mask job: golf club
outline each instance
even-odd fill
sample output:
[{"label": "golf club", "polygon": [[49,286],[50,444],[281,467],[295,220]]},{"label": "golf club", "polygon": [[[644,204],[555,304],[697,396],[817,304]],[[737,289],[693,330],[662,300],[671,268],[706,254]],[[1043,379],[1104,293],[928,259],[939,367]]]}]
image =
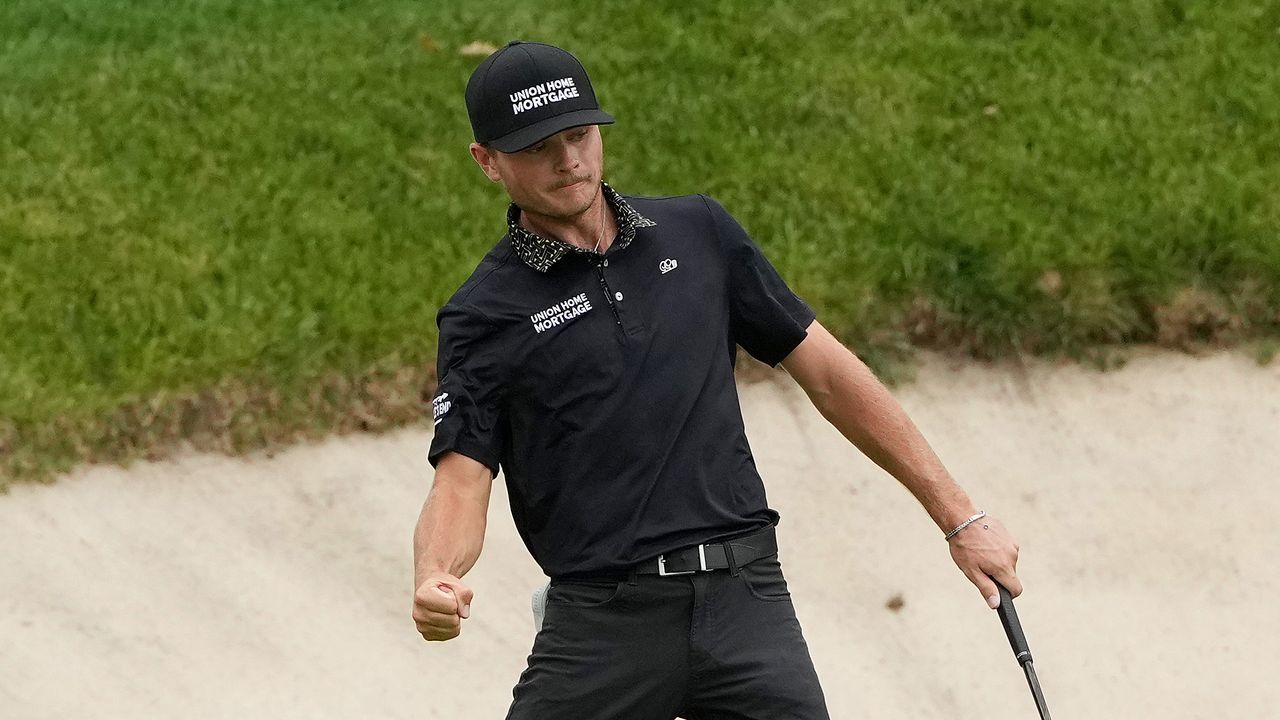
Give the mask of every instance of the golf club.
[{"label": "golf club", "polygon": [[1016,659],[1023,668],[1041,719],[1050,720],[1050,714],[1034,669],[1032,656],[1024,633],[1017,615],[1010,592],[1000,583],[996,582],[1000,597],[1000,604],[997,610]]}]

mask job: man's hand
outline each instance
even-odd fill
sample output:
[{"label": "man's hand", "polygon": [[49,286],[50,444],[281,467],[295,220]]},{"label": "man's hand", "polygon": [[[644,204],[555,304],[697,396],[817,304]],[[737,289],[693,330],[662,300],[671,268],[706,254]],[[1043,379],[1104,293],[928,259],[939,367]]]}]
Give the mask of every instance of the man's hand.
[{"label": "man's hand", "polygon": [[469,617],[469,608],[474,592],[458,578],[446,573],[434,573],[427,576],[415,592],[413,615],[418,630],[426,641],[445,641],[457,637],[461,629],[461,620]]},{"label": "man's hand", "polygon": [[951,556],[959,568],[979,590],[991,609],[999,607],[1000,597],[993,578],[1009,590],[1012,597],[1018,597],[1022,591],[1022,585],[1016,575],[1016,565],[1020,548],[999,520],[987,515],[966,527],[949,540]]},{"label": "man's hand", "polygon": [[468,618],[474,592],[460,580],[473,566],[481,552],[493,475],[490,469],[478,461],[456,452],[449,452],[439,459],[431,490],[424,505],[414,532],[414,576],[416,585],[412,613],[419,632],[428,641],[451,640],[461,632],[461,620]]}]

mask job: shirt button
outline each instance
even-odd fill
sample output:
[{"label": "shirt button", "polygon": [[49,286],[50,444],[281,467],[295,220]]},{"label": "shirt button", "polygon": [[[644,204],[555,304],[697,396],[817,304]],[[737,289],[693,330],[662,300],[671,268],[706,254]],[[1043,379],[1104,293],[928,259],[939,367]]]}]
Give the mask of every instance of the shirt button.
[{"label": "shirt button", "polygon": [[604,267],[608,267],[609,265],[609,261],[608,259],[604,259],[602,263],[602,264]]},{"label": "shirt button", "polygon": [[616,292],[615,295],[615,299],[620,302],[624,299],[623,293],[621,292]]}]

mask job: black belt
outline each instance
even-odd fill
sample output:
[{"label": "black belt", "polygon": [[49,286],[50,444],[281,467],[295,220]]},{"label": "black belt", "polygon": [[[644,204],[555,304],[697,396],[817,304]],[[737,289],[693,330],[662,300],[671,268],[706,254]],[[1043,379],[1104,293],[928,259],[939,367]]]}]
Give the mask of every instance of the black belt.
[{"label": "black belt", "polygon": [[732,574],[736,574],[739,568],[778,553],[774,527],[770,527],[750,535],[722,542],[711,543],[689,547],[667,553],[639,564],[633,569],[636,574],[654,574],[664,576],[689,574],[699,572],[728,569]]}]

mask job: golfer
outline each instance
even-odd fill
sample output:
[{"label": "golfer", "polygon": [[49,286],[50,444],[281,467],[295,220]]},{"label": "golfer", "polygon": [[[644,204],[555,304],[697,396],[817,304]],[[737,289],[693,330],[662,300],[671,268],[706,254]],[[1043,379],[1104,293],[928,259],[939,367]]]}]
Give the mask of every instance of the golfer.
[{"label": "golfer", "polygon": [[[429,457],[437,472],[416,530],[414,620],[427,641],[457,638],[470,616],[473,592],[462,579],[480,556],[492,479],[503,470],[517,532],[550,580],[542,625],[515,691],[508,718],[547,720],[754,718],[773,720],[828,718],[825,701],[779,565],[775,523],[745,434],[733,373],[737,346],[771,367],[781,364],[838,430],[913,493],[946,537],[955,562],[993,608],[999,603],[994,577],[1018,596],[1017,545],[998,520],[984,515],[948,473],[909,418],[868,369],[819,324],[729,212],[707,196],[647,197],[622,195],[605,183],[601,127],[615,119],[601,110],[583,65],[566,51],[540,43],[512,42],[480,63],[464,93],[475,140],[469,150],[482,171],[510,195],[506,233],[439,313],[438,389],[433,400],[435,431]],[[837,562],[851,547],[787,547],[782,555],[819,554]]]}]

